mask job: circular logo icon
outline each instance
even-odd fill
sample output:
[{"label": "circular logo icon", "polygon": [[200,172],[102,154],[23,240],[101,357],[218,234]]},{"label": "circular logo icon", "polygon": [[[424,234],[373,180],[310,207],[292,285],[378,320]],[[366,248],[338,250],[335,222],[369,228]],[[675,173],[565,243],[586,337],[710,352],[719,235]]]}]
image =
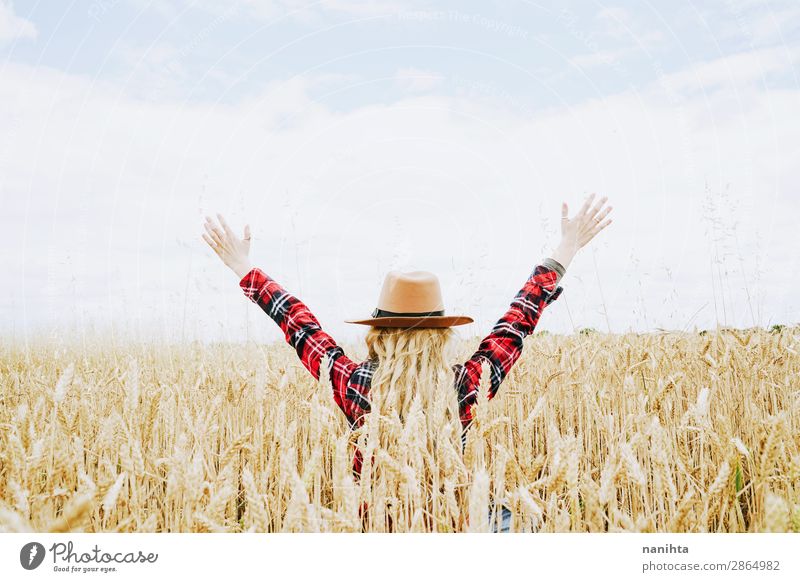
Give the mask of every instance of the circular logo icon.
[{"label": "circular logo icon", "polygon": [[23,546],[20,552],[20,562],[23,568],[27,570],[32,570],[41,565],[45,557],[45,549],[43,545],[37,542],[30,542]]}]

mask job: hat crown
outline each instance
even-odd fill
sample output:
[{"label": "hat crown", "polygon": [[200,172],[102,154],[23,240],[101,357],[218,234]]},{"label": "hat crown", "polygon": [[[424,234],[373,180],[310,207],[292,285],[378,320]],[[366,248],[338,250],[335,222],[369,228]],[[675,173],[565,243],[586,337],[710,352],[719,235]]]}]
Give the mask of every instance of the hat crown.
[{"label": "hat crown", "polygon": [[409,272],[391,271],[385,277],[378,301],[377,308],[383,310],[398,313],[414,313],[439,311],[444,309],[440,284],[438,278],[432,273],[425,271],[413,271]]}]

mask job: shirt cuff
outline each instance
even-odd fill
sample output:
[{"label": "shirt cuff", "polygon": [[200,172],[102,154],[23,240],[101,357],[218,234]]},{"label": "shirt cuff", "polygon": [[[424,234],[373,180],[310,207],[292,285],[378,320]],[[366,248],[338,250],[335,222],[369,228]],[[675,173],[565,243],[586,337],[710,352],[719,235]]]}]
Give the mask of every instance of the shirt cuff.
[{"label": "shirt cuff", "polygon": [[555,271],[556,271],[557,275],[556,284],[563,277],[565,273],[565,269],[559,262],[552,258],[548,257],[544,259],[542,264],[546,267]]},{"label": "shirt cuff", "polygon": [[564,269],[560,263],[553,261],[554,264],[544,261],[534,268],[525,287],[523,288],[523,292],[531,292],[531,286],[540,286],[545,305],[549,305],[559,297],[563,291],[563,287],[558,285],[558,281],[561,276],[558,269]]},{"label": "shirt cuff", "polygon": [[239,285],[247,297],[252,301],[256,302],[258,299],[260,294],[267,284],[271,281],[270,277],[258,268],[254,267],[240,280]]}]

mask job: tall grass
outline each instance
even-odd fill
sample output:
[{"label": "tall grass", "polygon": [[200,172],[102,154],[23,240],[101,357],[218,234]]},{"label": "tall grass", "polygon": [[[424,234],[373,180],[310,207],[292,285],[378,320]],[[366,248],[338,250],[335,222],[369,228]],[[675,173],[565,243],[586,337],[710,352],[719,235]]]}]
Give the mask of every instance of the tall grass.
[{"label": "tall grass", "polygon": [[[768,330],[720,329],[704,333],[533,335],[495,400],[481,403],[463,455],[414,449],[413,434],[407,434],[404,449],[375,451],[371,479],[353,480],[351,469],[353,439],[326,382],[313,380],[287,345],[70,345],[3,346],[0,358],[0,531],[396,531],[483,531],[489,526],[485,509],[490,499],[502,499],[512,509],[514,531],[755,532],[800,530],[800,327]],[[437,468],[437,485],[418,482],[420,459]],[[477,338],[458,347],[464,359],[477,346]],[[363,346],[347,350],[354,357],[364,357]]]}]

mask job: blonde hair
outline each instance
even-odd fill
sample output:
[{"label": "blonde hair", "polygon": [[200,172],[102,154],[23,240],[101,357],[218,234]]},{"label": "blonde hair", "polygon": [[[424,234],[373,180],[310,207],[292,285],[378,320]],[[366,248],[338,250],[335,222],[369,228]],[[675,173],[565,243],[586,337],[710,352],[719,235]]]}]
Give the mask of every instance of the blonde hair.
[{"label": "blonde hair", "polygon": [[408,418],[414,399],[418,398],[423,410],[428,413],[438,406],[448,419],[454,414],[458,419],[458,401],[453,385],[453,374],[450,362],[452,341],[455,334],[451,328],[372,328],[367,333],[366,342],[370,358],[377,359],[378,365],[373,375],[370,391],[372,407],[377,406],[382,415],[396,412],[402,421]]},{"label": "blonde hair", "polygon": [[[444,490],[449,490],[452,498],[457,477],[466,475],[461,452],[461,426],[452,365],[454,331],[449,328],[371,328],[365,336],[370,358],[378,361],[372,377],[369,394],[370,410],[358,432],[358,446],[363,451],[362,482],[368,481],[367,487],[405,492],[393,507],[386,507],[378,512],[394,516],[395,524],[414,531],[418,526],[414,518],[404,512],[412,508],[424,508],[422,521],[428,521],[427,528],[436,527],[430,519],[449,522],[458,516],[452,507],[441,507]],[[374,527],[383,528],[383,521],[379,514]]]}]

